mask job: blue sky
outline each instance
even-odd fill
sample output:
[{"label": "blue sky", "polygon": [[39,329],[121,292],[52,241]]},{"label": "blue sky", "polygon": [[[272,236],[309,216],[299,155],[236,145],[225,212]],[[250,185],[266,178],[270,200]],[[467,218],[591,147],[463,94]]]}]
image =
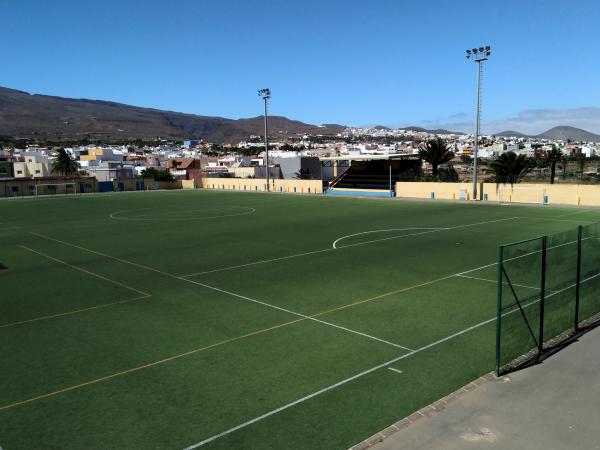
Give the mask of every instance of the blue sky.
[{"label": "blue sky", "polygon": [[237,118],[261,115],[261,105],[255,90],[264,86],[273,89],[271,113],[313,123],[400,126],[414,124],[430,127],[445,126],[467,131],[472,129],[475,87],[475,64],[464,59],[464,49],[490,44],[494,52],[484,71],[483,110],[484,133],[510,128],[535,133],[555,125],[569,124],[600,133],[599,44],[596,34],[600,17],[600,3],[589,0],[567,2],[554,0],[404,1],[399,0],[345,1],[162,0],[77,0],[0,0],[3,69],[0,73],[0,85],[35,93],[110,100],[137,105],[199,114]]}]

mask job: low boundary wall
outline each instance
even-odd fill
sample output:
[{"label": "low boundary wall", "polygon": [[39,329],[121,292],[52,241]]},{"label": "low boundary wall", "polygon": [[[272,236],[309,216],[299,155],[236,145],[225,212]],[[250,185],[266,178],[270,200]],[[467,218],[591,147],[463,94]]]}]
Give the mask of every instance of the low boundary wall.
[{"label": "low boundary wall", "polygon": [[[485,201],[501,201],[505,203],[539,203],[590,206],[600,206],[600,185],[522,183],[511,186],[511,184],[479,183],[480,197]],[[396,182],[396,196],[411,198],[471,200],[472,183],[407,182]]]},{"label": "low boundary wall", "polygon": [[[200,182],[200,187],[207,189],[224,190],[251,191],[255,191],[259,192],[266,191],[266,183],[264,179],[249,179],[227,178],[202,178]],[[270,192],[294,193],[317,194],[322,194],[322,180],[305,180],[283,179],[270,180]]]}]

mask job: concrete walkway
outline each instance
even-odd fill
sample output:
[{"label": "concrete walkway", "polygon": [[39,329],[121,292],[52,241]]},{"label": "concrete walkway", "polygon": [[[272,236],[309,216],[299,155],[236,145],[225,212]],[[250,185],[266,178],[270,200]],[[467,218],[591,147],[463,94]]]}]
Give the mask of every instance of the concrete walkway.
[{"label": "concrete walkway", "polygon": [[511,374],[505,377],[488,381],[450,402],[439,413],[417,420],[369,448],[376,450],[406,450],[503,449],[551,450],[576,449],[600,449],[600,328],[597,328],[538,365]]}]

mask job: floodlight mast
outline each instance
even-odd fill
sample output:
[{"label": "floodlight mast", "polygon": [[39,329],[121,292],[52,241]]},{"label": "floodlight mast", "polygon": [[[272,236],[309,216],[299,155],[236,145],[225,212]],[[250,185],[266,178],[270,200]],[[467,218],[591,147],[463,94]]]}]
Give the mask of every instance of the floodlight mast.
[{"label": "floodlight mast", "polygon": [[271,92],[269,88],[267,88],[258,90],[258,94],[264,101],[264,134],[265,156],[266,178],[266,191],[269,192],[269,165],[268,142],[268,101],[271,96]]},{"label": "floodlight mast", "polygon": [[472,60],[477,63],[477,82],[476,105],[476,118],[474,142],[473,161],[473,177],[472,198],[477,201],[478,193],[477,179],[478,161],[478,143],[480,131],[481,101],[480,102],[481,92],[481,64],[488,59],[491,54],[491,46],[484,46],[486,47],[475,48],[466,50],[466,58]]}]

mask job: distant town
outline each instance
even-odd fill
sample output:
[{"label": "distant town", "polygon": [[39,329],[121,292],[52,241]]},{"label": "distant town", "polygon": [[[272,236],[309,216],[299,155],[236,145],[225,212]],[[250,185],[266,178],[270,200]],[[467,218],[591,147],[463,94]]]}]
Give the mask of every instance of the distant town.
[{"label": "distant town", "polygon": [[[236,144],[211,143],[200,140],[186,140],[178,142],[160,140],[153,144],[135,145],[121,145],[97,143],[64,147],[65,152],[77,163],[77,175],[94,178],[100,182],[146,177],[154,177],[158,180],[189,180],[200,177],[265,178],[264,136],[252,135]],[[416,128],[346,128],[335,136],[309,135],[286,136],[285,140],[277,140],[277,136],[269,136],[269,171],[272,178],[322,179],[325,183],[335,177],[334,171],[327,169],[336,158],[348,160],[375,157],[392,158],[406,156],[418,157],[425,143],[433,139],[441,138],[453,155],[448,163],[456,172],[460,180],[468,180],[472,175],[472,156],[474,140],[472,135],[452,133],[442,134]],[[481,136],[479,148],[480,174],[490,173],[489,163],[508,151],[539,161],[527,177],[533,179],[548,178],[550,168],[542,162],[552,149],[560,151],[563,156],[556,179],[594,182],[599,180],[600,144],[592,142],[575,142],[515,136]],[[61,175],[52,169],[55,146],[21,145],[22,149],[5,145],[0,152],[0,178],[42,179]],[[424,175],[430,171],[430,165],[424,161],[422,166]]]}]

